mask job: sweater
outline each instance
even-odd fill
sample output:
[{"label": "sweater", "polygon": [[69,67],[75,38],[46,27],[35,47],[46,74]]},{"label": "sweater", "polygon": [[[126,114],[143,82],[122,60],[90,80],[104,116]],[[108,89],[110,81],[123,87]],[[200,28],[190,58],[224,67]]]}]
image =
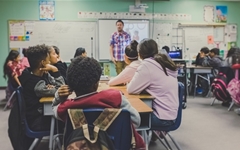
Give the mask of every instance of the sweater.
[{"label": "sweater", "polygon": [[177,116],[178,109],[179,103],[178,94],[178,90],[177,71],[172,71],[166,68],[168,75],[168,76],[165,74],[160,64],[154,60],[150,58],[148,58],[143,60],[141,64],[138,68],[135,74],[130,82],[127,86],[127,89],[128,93],[133,94],[139,94],[144,90],[154,97],[153,104],[152,108],[153,107],[154,112],[153,112],[159,119],[166,120],[175,120]]},{"label": "sweater", "polygon": [[141,61],[137,60],[132,62],[119,74],[119,75],[111,79],[108,83],[108,85],[112,86],[114,85],[118,85],[123,83],[127,83],[130,82],[136,71],[138,67],[141,63]]}]

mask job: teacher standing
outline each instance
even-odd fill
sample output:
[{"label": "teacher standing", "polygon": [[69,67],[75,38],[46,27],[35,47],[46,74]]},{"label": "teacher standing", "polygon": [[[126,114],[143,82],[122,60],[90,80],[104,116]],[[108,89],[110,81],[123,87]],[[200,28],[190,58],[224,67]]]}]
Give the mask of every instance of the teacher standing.
[{"label": "teacher standing", "polygon": [[110,53],[111,59],[115,65],[116,71],[118,75],[124,68],[125,68],[126,64],[124,60],[125,50],[126,46],[130,45],[131,39],[130,35],[127,32],[123,31],[124,23],[122,20],[117,20],[116,24],[117,30],[117,32],[114,32],[111,37],[110,44]]}]

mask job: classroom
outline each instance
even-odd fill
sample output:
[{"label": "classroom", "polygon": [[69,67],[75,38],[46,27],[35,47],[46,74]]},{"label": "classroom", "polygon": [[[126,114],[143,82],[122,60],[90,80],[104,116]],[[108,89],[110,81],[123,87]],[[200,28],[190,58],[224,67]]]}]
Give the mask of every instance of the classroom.
[{"label": "classroom", "polygon": [[[239,27],[240,23],[239,14],[240,0],[42,0],[0,0],[0,43],[1,47],[0,84],[0,108],[1,112],[0,139],[1,149],[8,150],[14,149],[10,140],[8,131],[10,127],[8,122],[11,115],[11,110],[7,105],[5,89],[9,86],[8,76],[5,80],[4,63],[11,50],[19,51],[18,55],[23,56],[22,51],[30,47],[42,44],[49,46],[57,46],[60,50],[60,59],[66,66],[64,75],[60,73],[59,77],[55,72],[61,72],[54,68],[45,66],[51,74],[62,85],[50,85],[46,83],[47,89],[56,88],[52,96],[43,96],[38,99],[43,107],[42,114],[48,114],[49,130],[47,136],[38,142],[34,149],[60,149],[62,143],[56,135],[54,124],[58,124],[57,118],[61,120],[63,116],[58,116],[59,111],[66,105],[70,108],[75,108],[66,103],[62,103],[54,99],[54,94],[62,90],[68,89],[68,100],[80,98],[84,100],[89,100],[85,95],[102,92],[99,91],[121,91],[125,98],[121,98],[118,108],[128,108],[131,116],[128,123],[135,126],[132,116],[136,111],[141,121],[135,131],[144,143],[144,149],[155,150],[174,149],[183,150],[232,150],[239,149],[240,119],[240,98],[231,96],[235,86],[232,82],[238,83],[238,78],[234,78],[239,67],[240,49]],[[156,105],[165,105],[164,102],[154,103],[161,92],[151,91],[151,82],[147,78],[155,74],[154,67],[147,74],[142,74],[144,79],[137,81],[136,73],[140,73],[141,62],[145,59],[150,59],[160,66],[169,63],[166,72],[161,69],[162,76],[154,80],[164,82],[163,89],[171,91],[176,88],[178,93],[171,97],[169,107],[174,105],[176,109],[168,108],[175,111],[175,118],[167,119],[179,124],[176,129],[168,130],[154,129],[151,120],[156,111]],[[112,34],[118,30],[119,19],[125,23],[122,28],[129,37],[137,41],[137,47],[130,39],[128,43],[130,51],[135,48],[136,54],[131,53],[129,57],[125,48],[124,57],[120,62],[128,61],[129,66],[135,62],[134,71],[131,76],[134,80],[122,81],[116,84],[117,80],[112,80],[123,70],[119,72],[116,59],[118,55],[111,49],[114,56],[110,56],[109,43],[114,43]],[[83,67],[74,63],[80,64],[80,58],[75,59],[74,52],[81,47],[85,49],[87,57],[80,57],[89,61],[88,65],[96,65],[94,69],[90,67],[85,69],[95,71],[91,77],[100,73],[98,64],[101,69],[101,78],[94,91],[83,92],[62,86],[67,83],[71,88],[77,86],[77,80],[83,80],[84,75],[68,81],[71,77],[71,73],[88,74],[80,69],[71,72],[66,76],[67,69],[72,70]],[[149,42],[146,38],[150,38],[151,45],[157,44],[157,54],[161,60],[157,61],[156,55],[145,57],[144,50],[140,51],[140,47]],[[230,98],[221,98],[212,84],[219,84],[215,79],[226,79],[229,86],[225,85],[223,91],[228,92]],[[228,53],[231,48],[235,48],[231,58],[231,65],[211,66],[207,59],[213,60],[212,53],[221,60],[221,64],[227,63]],[[51,49],[55,50],[53,55],[58,55],[54,47],[48,47],[49,60],[51,63]],[[17,81],[25,89],[21,76]],[[174,143],[165,132],[169,132],[174,139]],[[179,88],[170,85],[176,80]],[[167,55],[164,46],[169,47],[170,51]],[[15,88],[17,96],[22,89]],[[158,135],[161,140],[151,140]],[[197,57],[203,61],[199,66]],[[172,112],[164,115],[171,118]],[[125,79],[131,75],[125,72]],[[203,47],[208,47],[207,52],[203,51]],[[219,76],[221,72],[228,77]],[[96,105],[89,103],[88,108]],[[173,102],[177,98],[181,103]],[[122,106],[126,99],[126,107]],[[161,57],[163,52],[167,57]],[[52,106],[52,101],[57,104]],[[159,121],[159,116],[154,115]],[[163,134],[167,136],[165,141]],[[81,102],[75,104],[80,106]]]}]

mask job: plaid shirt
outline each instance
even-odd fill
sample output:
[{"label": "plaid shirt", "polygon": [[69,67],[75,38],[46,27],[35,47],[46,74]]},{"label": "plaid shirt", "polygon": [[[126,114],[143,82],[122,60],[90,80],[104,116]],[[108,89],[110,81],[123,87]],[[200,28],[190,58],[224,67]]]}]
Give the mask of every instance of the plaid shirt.
[{"label": "plaid shirt", "polygon": [[125,49],[126,46],[130,45],[131,41],[131,39],[130,35],[126,32],[122,31],[124,32],[118,33],[120,32],[114,32],[111,37],[110,41],[110,45],[114,46],[113,47],[113,56],[116,60],[117,61],[124,61],[124,57]]}]

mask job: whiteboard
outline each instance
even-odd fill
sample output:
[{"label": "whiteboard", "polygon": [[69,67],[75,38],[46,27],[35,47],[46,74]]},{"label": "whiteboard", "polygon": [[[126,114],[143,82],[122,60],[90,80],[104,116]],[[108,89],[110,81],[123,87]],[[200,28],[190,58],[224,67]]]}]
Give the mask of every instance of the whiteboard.
[{"label": "whiteboard", "polygon": [[[13,34],[18,34],[18,35],[22,34],[22,26],[20,29],[19,25],[14,29],[12,23],[9,22],[9,37],[10,35],[9,48],[25,48],[39,44],[45,44],[50,46],[53,45],[57,46],[60,50],[60,56],[62,60],[69,63],[71,58],[73,58],[75,51],[78,47],[83,47],[86,49],[88,56],[95,55],[96,44],[95,40],[96,34],[96,22],[81,22],[61,21],[24,21],[24,33],[26,37],[30,36],[29,37],[28,41],[17,41],[10,38],[16,36]],[[93,38],[93,41],[90,39]]]},{"label": "whiteboard", "polygon": [[[117,31],[116,22],[118,20],[98,20],[98,28],[99,44],[98,42],[99,50],[98,52],[99,56],[99,60],[110,60],[110,50],[109,52],[110,46],[110,39],[112,34]],[[124,23],[124,28],[123,30],[129,33],[131,37],[131,39],[133,39],[134,31],[139,31],[139,41],[140,41],[145,38],[149,38],[149,20],[122,20]]]}]

